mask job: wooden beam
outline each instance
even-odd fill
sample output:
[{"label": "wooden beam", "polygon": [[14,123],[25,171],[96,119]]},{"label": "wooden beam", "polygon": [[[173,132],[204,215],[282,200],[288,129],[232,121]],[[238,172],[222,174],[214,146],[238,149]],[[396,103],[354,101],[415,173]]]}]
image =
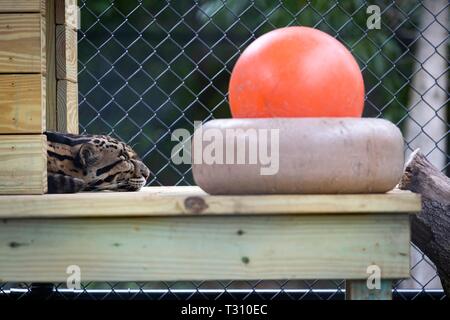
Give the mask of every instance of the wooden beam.
[{"label": "wooden beam", "polygon": [[45,18],[38,13],[29,13],[25,14],[0,14],[0,73],[40,73],[45,74],[46,70],[45,45]]},{"label": "wooden beam", "polygon": [[384,194],[356,195],[277,195],[255,196],[209,196],[197,187],[148,187],[138,192],[130,192],[126,193],[108,192],[69,194],[50,194],[42,196],[0,196],[0,218],[49,217],[100,217],[127,216],[206,215],[233,215],[237,214],[256,215],[281,214],[335,214],[339,215],[350,214],[373,214],[388,213],[399,214],[420,212],[420,196],[410,192],[399,192]]},{"label": "wooden beam", "polygon": [[367,266],[375,264],[380,267],[386,279],[409,277],[409,218],[407,214],[397,215],[315,215],[245,216],[150,217],[145,218],[27,219],[0,220],[0,257],[0,282],[64,282],[68,276],[66,272],[68,266],[77,264],[81,269],[81,281],[126,281],[247,279],[366,279]]},{"label": "wooden beam", "polygon": [[68,80],[73,82],[77,82],[77,74],[78,70],[77,63],[77,32],[62,25],[56,25],[56,76],[58,80]]},{"label": "wooden beam", "polygon": [[46,145],[46,139],[45,135],[0,135],[0,194],[44,194],[47,190]]},{"label": "wooden beam", "polygon": [[46,96],[46,118],[47,130],[57,131],[57,105],[56,100],[57,94],[56,85],[56,50],[55,11],[55,0],[48,0],[48,4],[46,14],[46,20],[47,24],[46,33],[46,48],[47,64],[46,89],[47,87]]},{"label": "wooden beam", "polygon": [[67,80],[58,80],[57,85],[57,131],[78,134],[78,84],[71,82]]},{"label": "wooden beam", "polygon": [[78,13],[77,0],[56,0],[56,24],[61,25],[65,25],[69,28],[74,30],[78,30]]},{"label": "wooden beam", "polygon": [[1,0],[0,13],[32,13],[32,12],[44,14],[46,9],[46,0]]},{"label": "wooden beam", "polygon": [[0,74],[0,134],[21,133],[43,133],[45,130],[45,77],[39,74]]},{"label": "wooden beam", "polygon": [[56,98],[56,112],[52,112],[52,123],[56,123],[56,130],[61,132],[78,133],[78,94],[77,75],[78,69],[77,62],[77,38],[78,10],[76,0],[54,0],[56,31],[56,77],[57,81]]}]

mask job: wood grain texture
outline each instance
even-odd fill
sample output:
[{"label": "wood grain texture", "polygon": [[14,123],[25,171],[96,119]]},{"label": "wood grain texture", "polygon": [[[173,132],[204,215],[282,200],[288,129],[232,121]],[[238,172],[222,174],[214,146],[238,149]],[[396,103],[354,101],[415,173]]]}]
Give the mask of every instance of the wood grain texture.
[{"label": "wood grain texture", "polygon": [[55,20],[55,0],[48,0],[48,4],[46,14],[46,20],[47,24],[46,33],[46,60],[47,64],[46,87],[46,117],[47,129],[53,131],[57,131],[57,113],[56,98],[57,94],[56,87],[56,48],[55,41],[56,43]]},{"label": "wood grain texture", "polygon": [[27,13],[23,14],[0,14],[0,73],[40,73],[45,74],[46,70],[45,57],[45,19],[38,13]]},{"label": "wood grain texture", "polygon": [[15,281],[57,282],[66,281],[66,268],[70,265],[78,265],[81,269],[81,281],[128,281],[242,279],[366,279],[367,265],[379,264],[385,278],[403,278],[409,276],[409,219],[407,214],[398,215],[286,216],[169,217],[81,219],[23,219],[1,220],[0,225],[0,257],[0,282]]},{"label": "wood grain texture", "polygon": [[[45,135],[0,135],[0,194],[44,194],[47,190],[46,146],[46,139]],[[16,207],[19,204],[15,203]]]},{"label": "wood grain texture", "polygon": [[46,8],[46,0],[1,0],[0,5],[0,13],[25,13],[25,12],[29,13],[33,12],[38,13],[44,13]]},{"label": "wood grain texture", "polygon": [[346,299],[349,300],[392,300],[392,280],[381,280],[380,285],[380,289],[368,289],[366,280],[351,280],[346,282]]},{"label": "wood grain texture", "polygon": [[[79,217],[146,216],[201,215],[233,215],[237,214],[256,215],[281,214],[315,214],[319,215],[328,214],[378,214],[391,213],[398,214],[420,212],[420,196],[410,192],[399,192],[383,194],[357,195],[277,195],[255,196],[213,196],[207,195],[197,187],[147,187],[138,192],[110,192],[67,194],[52,194],[41,196],[8,196],[0,197],[0,218],[47,217]],[[14,205],[21,202],[20,206]]]},{"label": "wood grain texture", "polygon": [[57,131],[78,134],[78,84],[71,82],[67,80],[57,80]]},{"label": "wood grain texture", "polygon": [[17,133],[43,133],[45,130],[45,78],[39,74],[0,74],[0,134]]},{"label": "wood grain texture", "polygon": [[69,80],[73,82],[77,82],[77,62],[78,64],[77,55],[77,31],[70,29],[63,25],[56,25],[56,78],[59,80]]},{"label": "wood grain texture", "polygon": [[41,43],[41,73],[46,76],[47,70],[46,71],[47,66],[47,61],[46,53],[47,55],[47,50],[46,45],[47,47],[46,35],[47,23],[45,13],[44,14],[40,16],[40,23],[41,33],[40,37]]},{"label": "wood grain texture", "polygon": [[78,30],[78,13],[77,0],[56,0],[56,24],[61,25],[65,25],[69,28],[74,30]]}]

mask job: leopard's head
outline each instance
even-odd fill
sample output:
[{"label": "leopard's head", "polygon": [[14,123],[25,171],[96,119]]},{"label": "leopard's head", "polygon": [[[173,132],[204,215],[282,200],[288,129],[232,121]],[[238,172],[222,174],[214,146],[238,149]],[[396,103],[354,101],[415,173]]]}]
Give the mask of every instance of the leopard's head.
[{"label": "leopard's head", "polygon": [[103,190],[126,191],[136,191],[145,185],[146,181],[149,176],[150,172],[146,165],[145,165],[131,147],[123,142],[108,136],[94,136],[81,145],[75,158],[76,167],[82,168],[82,178],[86,184],[85,191],[99,191]]}]

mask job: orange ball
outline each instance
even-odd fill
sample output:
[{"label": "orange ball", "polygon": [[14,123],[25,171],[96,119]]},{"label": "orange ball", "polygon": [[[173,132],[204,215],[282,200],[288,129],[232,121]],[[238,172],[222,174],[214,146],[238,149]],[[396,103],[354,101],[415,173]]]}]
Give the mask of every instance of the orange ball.
[{"label": "orange ball", "polygon": [[288,27],[275,30],[261,36],[248,46],[239,58],[232,72],[229,87],[229,96],[232,115],[237,118],[298,117],[361,117],[364,103],[364,85],[362,75],[358,65],[351,53],[338,40],[323,32],[309,27]]}]

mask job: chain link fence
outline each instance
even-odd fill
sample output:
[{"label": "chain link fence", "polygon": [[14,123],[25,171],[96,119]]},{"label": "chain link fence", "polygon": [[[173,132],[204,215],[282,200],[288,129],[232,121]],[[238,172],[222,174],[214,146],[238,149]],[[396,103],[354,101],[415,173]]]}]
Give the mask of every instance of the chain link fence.
[{"label": "chain link fence", "polygon": [[[149,185],[193,185],[190,166],[173,164],[169,155],[176,142],[171,141],[171,133],[178,128],[193,130],[193,121],[230,117],[227,97],[229,76],[239,55],[256,37],[276,28],[294,25],[312,26],[336,37],[352,51],[362,70],[366,87],[365,116],[386,118],[398,125],[404,133],[407,152],[419,147],[435,165],[445,171],[449,166],[449,125],[446,119],[448,106],[448,64],[449,5],[447,0],[418,1],[414,0],[380,1],[348,0],[344,1],[260,0],[185,0],[181,1],[145,0],[79,0],[82,27],[79,31],[79,103],[80,131],[113,135],[131,144],[152,171]],[[47,298],[88,299],[187,299],[195,297],[218,299],[223,297],[269,299],[342,299],[345,281],[286,281],[219,281],[213,282],[83,283],[82,290],[73,292],[65,289],[65,284],[39,287],[41,291],[31,289],[31,284],[0,284],[0,292],[19,298],[33,292],[44,292]],[[433,264],[413,245],[412,279],[398,282],[393,296],[402,300],[426,296],[434,299],[444,298]],[[379,11],[382,20],[374,19]]]}]

